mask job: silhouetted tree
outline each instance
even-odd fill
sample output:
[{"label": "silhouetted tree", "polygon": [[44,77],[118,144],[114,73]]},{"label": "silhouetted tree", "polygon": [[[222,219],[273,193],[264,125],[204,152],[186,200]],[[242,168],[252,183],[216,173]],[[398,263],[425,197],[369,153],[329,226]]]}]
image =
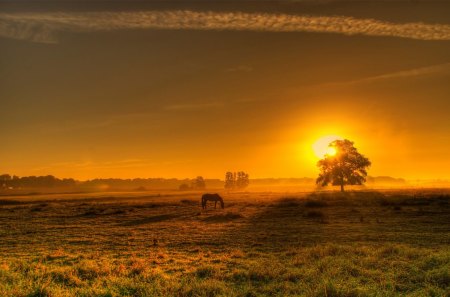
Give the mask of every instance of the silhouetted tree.
[{"label": "silhouetted tree", "polygon": [[204,178],[201,176],[197,176],[195,180],[193,181],[192,186],[193,189],[204,189],[206,188],[206,184]]},{"label": "silhouetted tree", "polygon": [[179,186],[179,190],[184,191],[190,190],[191,189],[189,185],[185,183],[184,183]]},{"label": "silhouetted tree", "polygon": [[4,187],[4,188],[9,186],[9,182],[10,182],[12,178],[11,177],[9,174],[3,174],[1,175],[0,176],[0,187]]},{"label": "silhouetted tree", "polygon": [[246,173],[242,171],[238,172],[227,172],[225,176],[225,189],[231,190],[238,189],[242,189],[246,188],[249,184],[249,175]]},{"label": "silhouetted tree", "polygon": [[317,165],[320,169],[321,173],[315,182],[323,187],[331,183],[333,186],[340,185],[342,193],[344,190],[344,185],[362,185],[366,180],[367,173],[366,168],[372,165],[368,158],[359,153],[353,145],[354,143],[346,139],[344,140],[336,140],[331,142],[329,146],[335,148],[337,154],[333,155],[326,155],[322,160],[318,161]]},{"label": "silhouetted tree", "polygon": [[231,190],[235,188],[235,175],[231,172],[226,172],[225,177],[225,189]]},{"label": "silhouetted tree", "polygon": [[242,171],[241,171],[237,173],[236,186],[237,189],[245,189],[249,184],[249,175],[246,173]]}]

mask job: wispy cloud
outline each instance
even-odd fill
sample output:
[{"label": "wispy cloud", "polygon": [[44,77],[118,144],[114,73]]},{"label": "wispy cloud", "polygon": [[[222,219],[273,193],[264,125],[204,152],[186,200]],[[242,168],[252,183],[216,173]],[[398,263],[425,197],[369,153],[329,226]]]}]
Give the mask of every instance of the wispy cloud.
[{"label": "wispy cloud", "polygon": [[254,70],[253,67],[246,65],[239,65],[239,66],[227,68],[226,71],[227,72],[252,72]]},{"label": "wispy cloud", "polygon": [[343,16],[315,16],[280,14],[262,13],[226,12],[200,12],[181,10],[171,11],[112,12],[90,12],[68,13],[47,12],[37,13],[0,13],[0,36],[33,41],[49,43],[57,42],[57,35],[61,32],[88,32],[133,29],[153,29],[226,30],[282,32],[323,32],[350,35],[388,36],[424,40],[450,40],[450,25],[444,24],[406,23],[394,23],[371,19],[361,19]]},{"label": "wispy cloud", "polygon": [[225,105],[221,102],[211,102],[207,103],[202,103],[182,104],[177,104],[167,105],[162,108],[165,110],[175,110],[173,111],[182,110],[192,110],[205,109],[216,108],[224,106]]},{"label": "wispy cloud", "polygon": [[374,76],[366,77],[354,80],[339,82],[321,84],[316,86],[322,87],[325,86],[342,86],[353,85],[357,84],[370,83],[392,79],[398,79],[410,77],[414,77],[428,75],[450,71],[450,63],[445,63],[443,64],[439,64],[428,66],[398,71]]},{"label": "wispy cloud", "polygon": [[371,77],[365,78],[355,81],[355,83],[362,82],[368,82],[388,79],[397,78],[402,78],[406,77],[419,76],[431,74],[443,71],[448,71],[450,68],[450,63],[443,63],[445,64],[440,64],[422,67],[411,69],[394,72]]},{"label": "wispy cloud", "polygon": [[56,169],[69,167],[79,170],[107,169],[137,168],[145,167],[149,167],[157,165],[155,162],[147,159],[123,159],[125,160],[107,161],[100,162],[86,161],[80,161],[62,162],[50,164],[47,166],[37,167],[32,169],[33,172],[51,171]]}]

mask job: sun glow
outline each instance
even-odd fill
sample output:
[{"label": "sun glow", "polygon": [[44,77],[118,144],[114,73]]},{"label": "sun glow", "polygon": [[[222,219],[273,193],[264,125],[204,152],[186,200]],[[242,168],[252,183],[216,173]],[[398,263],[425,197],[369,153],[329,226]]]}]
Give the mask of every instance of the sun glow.
[{"label": "sun glow", "polygon": [[327,150],[326,155],[328,156],[332,156],[336,155],[337,151],[335,147],[328,147]]},{"label": "sun glow", "polygon": [[333,141],[338,139],[342,139],[342,137],[334,135],[327,135],[329,136],[324,136],[320,138],[317,141],[316,140],[312,146],[313,151],[316,157],[321,159],[322,158],[327,155],[329,156],[333,156],[337,153],[336,148],[328,146]]}]

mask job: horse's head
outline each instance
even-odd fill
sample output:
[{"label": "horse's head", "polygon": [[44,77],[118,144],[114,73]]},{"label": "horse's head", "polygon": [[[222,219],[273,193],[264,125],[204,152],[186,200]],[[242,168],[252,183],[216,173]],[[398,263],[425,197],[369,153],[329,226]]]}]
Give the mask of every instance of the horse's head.
[{"label": "horse's head", "polygon": [[215,195],[220,203],[221,205],[222,210],[224,207],[224,203],[223,199],[220,195],[216,193]]}]

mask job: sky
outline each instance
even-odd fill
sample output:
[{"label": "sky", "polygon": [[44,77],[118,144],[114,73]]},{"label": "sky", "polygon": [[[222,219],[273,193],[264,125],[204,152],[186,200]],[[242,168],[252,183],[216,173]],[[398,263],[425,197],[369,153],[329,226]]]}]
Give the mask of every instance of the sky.
[{"label": "sky", "polygon": [[0,172],[24,176],[49,174],[80,179],[152,177],[183,178],[201,175],[207,178],[223,178],[226,171],[247,171],[251,177],[314,177],[319,174],[312,146],[321,137],[333,135],[352,140],[359,151],[372,161],[369,175],[402,177],[408,179],[450,179],[450,3],[443,1],[220,1],[60,1],[0,1]]}]

